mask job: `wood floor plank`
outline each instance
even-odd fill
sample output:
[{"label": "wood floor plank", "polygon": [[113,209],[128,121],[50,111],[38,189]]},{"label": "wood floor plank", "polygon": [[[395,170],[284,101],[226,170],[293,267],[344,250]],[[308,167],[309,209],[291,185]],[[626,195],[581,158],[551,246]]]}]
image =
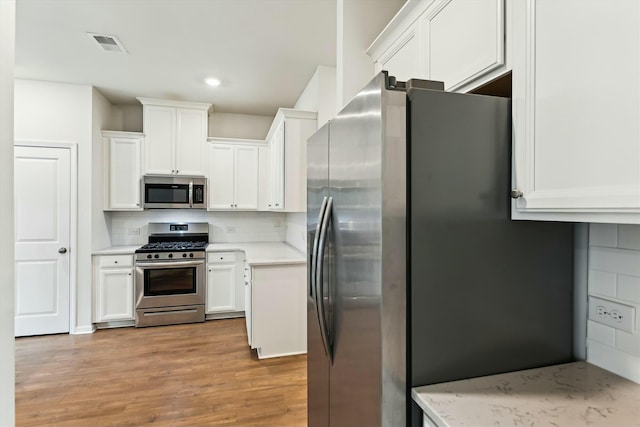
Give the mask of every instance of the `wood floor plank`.
[{"label": "wood floor plank", "polygon": [[306,355],[259,360],[247,345],[244,319],[227,319],[194,324],[135,329],[131,328],[100,330],[91,335],[57,335],[16,339],[16,425],[20,427],[43,426],[249,426],[306,426]]}]

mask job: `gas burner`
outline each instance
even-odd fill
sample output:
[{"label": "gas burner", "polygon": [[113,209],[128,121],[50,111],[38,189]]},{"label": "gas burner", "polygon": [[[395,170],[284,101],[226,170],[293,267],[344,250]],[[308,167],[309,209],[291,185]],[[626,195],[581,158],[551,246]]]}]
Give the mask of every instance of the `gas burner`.
[{"label": "gas burner", "polygon": [[189,251],[202,251],[206,249],[208,242],[204,241],[190,242],[186,241],[179,241],[177,242],[159,242],[149,243],[139,248],[136,252],[140,253],[145,252],[165,252],[172,251],[170,252]]}]

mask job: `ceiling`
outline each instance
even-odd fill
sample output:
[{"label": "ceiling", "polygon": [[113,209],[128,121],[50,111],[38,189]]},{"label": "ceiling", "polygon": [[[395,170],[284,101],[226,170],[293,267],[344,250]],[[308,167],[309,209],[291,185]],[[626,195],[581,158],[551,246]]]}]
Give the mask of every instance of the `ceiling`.
[{"label": "ceiling", "polygon": [[[135,96],[213,103],[215,112],[274,115],[278,107],[293,107],[318,65],[336,66],[336,0],[18,0],[16,15],[16,77],[20,78],[93,85],[113,104],[136,104]],[[129,53],[105,52],[88,36],[87,32],[116,35]],[[215,77],[222,82],[218,88],[212,88],[203,83],[206,77]]]}]

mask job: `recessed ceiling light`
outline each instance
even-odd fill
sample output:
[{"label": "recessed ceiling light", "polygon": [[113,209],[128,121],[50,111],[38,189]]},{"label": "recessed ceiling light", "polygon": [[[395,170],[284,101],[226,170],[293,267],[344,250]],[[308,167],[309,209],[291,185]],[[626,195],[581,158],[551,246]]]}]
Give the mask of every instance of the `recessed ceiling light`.
[{"label": "recessed ceiling light", "polygon": [[215,78],[208,78],[204,80],[206,84],[212,87],[216,87],[220,85],[221,84],[220,80],[219,80]]},{"label": "recessed ceiling light", "polygon": [[124,47],[117,37],[113,35],[90,33],[88,31],[87,35],[103,50],[109,52],[128,53]]}]

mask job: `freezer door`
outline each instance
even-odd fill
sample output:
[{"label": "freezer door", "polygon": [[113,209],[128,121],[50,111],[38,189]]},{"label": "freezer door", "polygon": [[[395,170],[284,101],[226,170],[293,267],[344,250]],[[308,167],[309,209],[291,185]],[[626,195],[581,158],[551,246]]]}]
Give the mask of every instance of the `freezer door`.
[{"label": "freezer door", "polygon": [[[330,425],[343,427],[360,426],[405,425],[405,329],[404,259],[405,235],[403,228],[406,172],[405,163],[405,92],[386,91],[384,74],[380,74],[365,87],[331,122],[329,158],[330,196],[333,204],[325,262],[330,264],[324,287],[328,287],[329,313],[329,332],[333,358],[330,379]],[[383,207],[384,191],[393,191],[401,204]],[[400,247],[392,259],[383,259],[387,247]],[[394,170],[393,178],[400,178],[398,183],[388,182],[387,170]],[[385,215],[392,209],[399,220],[389,220]],[[387,235],[389,223],[396,232]],[[387,276],[394,277],[393,282],[386,281]],[[396,267],[399,274],[390,274]],[[394,138],[386,137],[393,132]]]},{"label": "freezer door", "polygon": [[316,271],[319,234],[321,222],[327,202],[329,178],[328,172],[329,136],[329,122],[321,128],[308,140],[307,151],[307,250],[308,257],[307,316],[308,405],[308,427],[329,427],[329,359],[322,337],[319,321],[315,275]]}]

